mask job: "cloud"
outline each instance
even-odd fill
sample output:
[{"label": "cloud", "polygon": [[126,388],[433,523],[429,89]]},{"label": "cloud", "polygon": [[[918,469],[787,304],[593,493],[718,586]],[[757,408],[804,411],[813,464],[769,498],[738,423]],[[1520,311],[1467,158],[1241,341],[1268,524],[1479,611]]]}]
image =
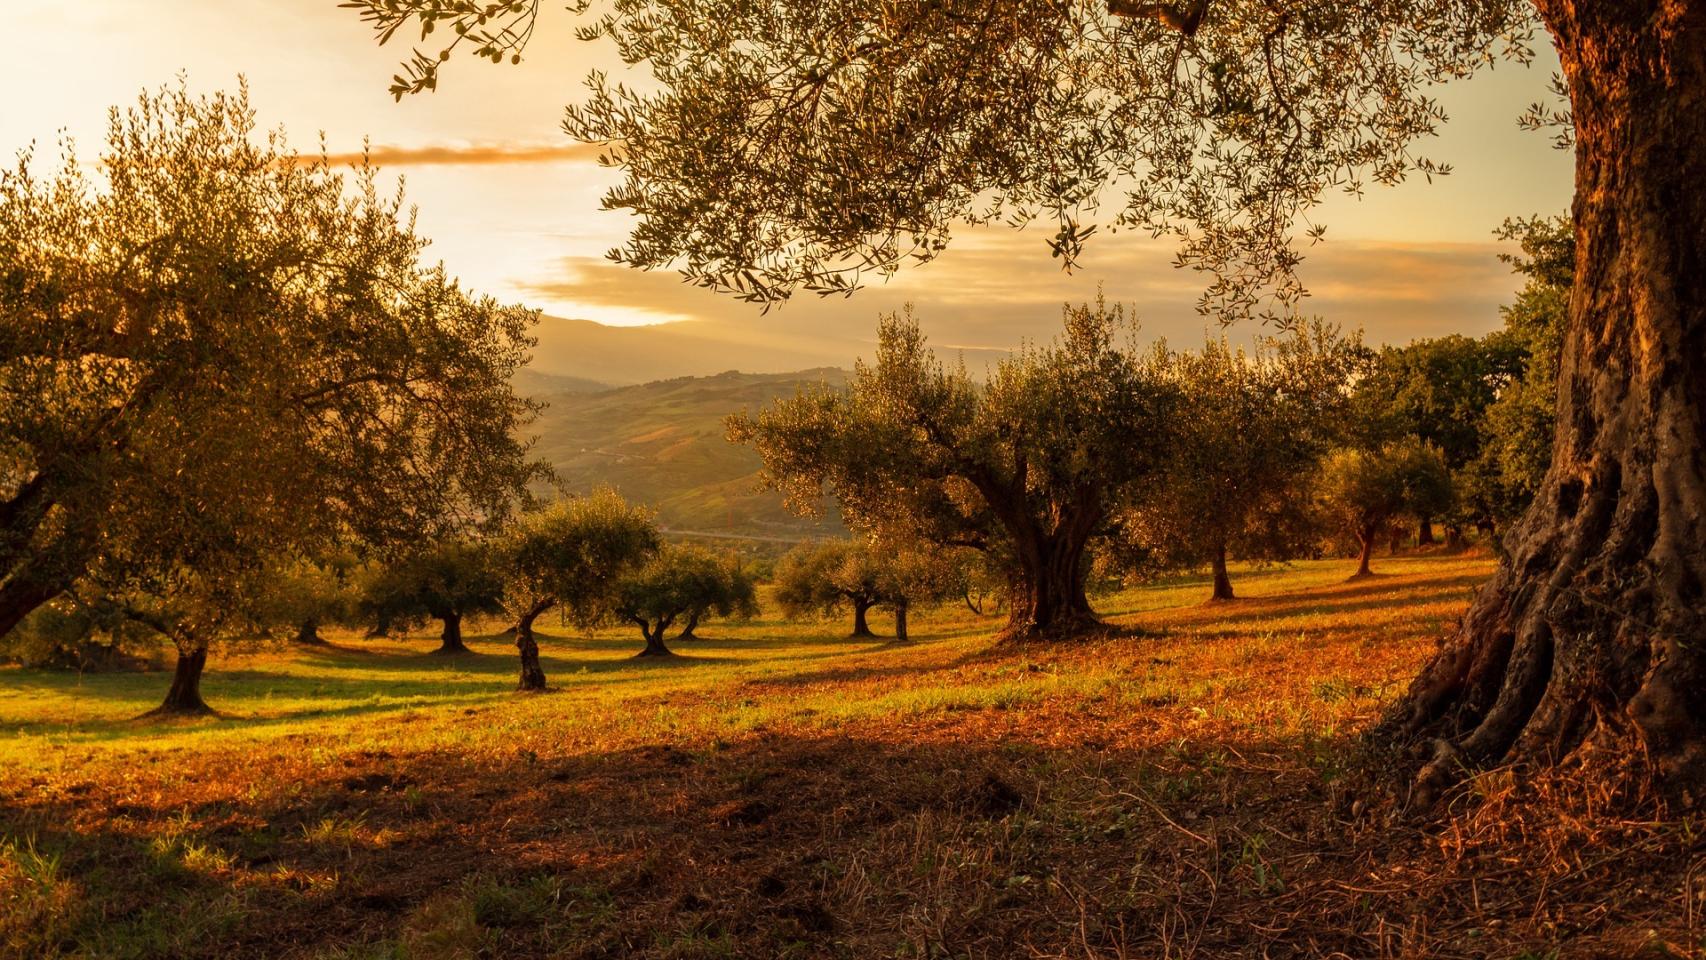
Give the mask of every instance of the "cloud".
[{"label": "cloud", "polygon": [[[1171,245],[1134,236],[1111,236],[1090,247],[1081,269],[1066,275],[1036,233],[970,229],[936,262],[904,270],[890,283],[874,285],[846,299],[802,295],[765,315],[750,305],[681,282],[671,271],[638,271],[592,257],[564,257],[556,278],[517,282],[526,295],[562,315],[596,317],[609,312],[661,322],[691,320],[699,335],[726,342],[785,349],[839,366],[870,352],[876,316],[912,305],[931,341],[945,352],[962,351],[975,367],[1027,341],[1045,341],[1057,334],[1062,304],[1090,300],[1102,292],[1110,302],[1131,304],[1140,320],[1140,334],[1187,346],[1218,330],[1217,320],[1197,314],[1194,303],[1206,280],[1201,274],[1171,267]],[[1498,305],[1508,301],[1517,285],[1508,268],[1496,259],[1496,244],[1359,242],[1339,241],[1312,248],[1301,270],[1310,294],[1300,309],[1351,329],[1361,328],[1370,343],[1399,343],[1456,332],[1478,335],[1499,326]],[[1254,337],[1263,330],[1253,322],[1232,328],[1234,338]]]},{"label": "cloud", "polygon": [[[548,144],[504,143],[485,144],[443,144],[418,146],[376,145],[363,152],[331,153],[325,158],[334,166],[360,164],[365,157],[378,167],[445,165],[495,165],[575,162],[594,163],[601,156],[611,153],[611,147],[579,143]],[[317,156],[303,156],[305,163],[317,160]]]}]

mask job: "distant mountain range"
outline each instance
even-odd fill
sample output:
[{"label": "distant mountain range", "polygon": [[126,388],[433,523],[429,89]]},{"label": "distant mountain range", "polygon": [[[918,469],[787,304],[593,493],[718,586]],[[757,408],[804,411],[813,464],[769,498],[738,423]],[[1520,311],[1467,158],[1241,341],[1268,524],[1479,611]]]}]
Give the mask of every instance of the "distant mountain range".
[{"label": "distant mountain range", "polygon": [[583,380],[615,386],[630,385],[683,376],[709,376],[729,369],[768,374],[850,364],[860,349],[859,341],[804,336],[798,333],[712,321],[689,321],[633,327],[608,326],[591,321],[544,316],[536,329],[539,342],[531,368],[544,376]]},{"label": "distant mountain range", "polygon": [[[515,379],[518,391],[549,403],[529,432],[537,436],[536,453],[554,466],[560,480],[572,491],[583,492],[608,484],[629,499],[656,508],[661,526],[676,533],[781,545],[798,540],[845,533],[831,507],[825,520],[803,519],[786,510],[779,495],[758,489],[759,458],[751,449],[730,444],[724,439],[724,419],[731,413],[757,409],[809,385],[845,386],[848,373],[836,368],[819,368],[779,374],[727,372],[711,376],[686,376],[624,386],[609,386],[584,377],[524,372]],[[610,355],[612,374],[625,369]]]}]

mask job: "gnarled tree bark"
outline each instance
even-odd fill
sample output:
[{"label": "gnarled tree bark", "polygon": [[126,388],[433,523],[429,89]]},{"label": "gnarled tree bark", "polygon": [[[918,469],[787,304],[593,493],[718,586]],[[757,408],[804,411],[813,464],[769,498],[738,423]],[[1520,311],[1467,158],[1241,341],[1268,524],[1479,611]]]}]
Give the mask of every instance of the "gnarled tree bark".
[{"label": "gnarled tree bark", "polygon": [[1414,796],[1427,803],[1464,770],[1512,762],[1540,766],[1603,755],[1601,748],[1635,742],[1672,786],[1697,786],[1706,763],[1706,416],[1706,181],[1706,4],[1623,0],[1538,0],[1537,5],[1554,38],[1570,91],[1576,138],[1576,275],[1559,378],[1558,416],[1551,468],[1531,509],[1504,539],[1509,559],[1479,594],[1454,638],[1438,653],[1380,729],[1425,756]]},{"label": "gnarled tree bark", "polygon": [[874,601],[856,597],[851,600],[854,613],[854,622],[851,637],[856,638],[863,638],[874,637],[875,635],[868,625],[867,614]]},{"label": "gnarled tree bark", "polygon": [[1212,590],[1209,602],[1229,601],[1236,598],[1229,577],[1227,563],[1227,551],[1224,544],[1218,544],[1211,561],[1212,577]]},{"label": "gnarled tree bark", "polygon": [[1018,564],[1010,592],[1009,621],[998,638],[1005,642],[1064,639],[1093,630],[1101,626],[1090,606],[1085,589],[1083,564],[1091,524],[1086,523],[1083,530],[1071,529],[1048,535],[1038,534],[1016,539],[1015,548]]},{"label": "gnarled tree bark", "polygon": [[441,616],[443,627],[441,634],[441,646],[434,651],[436,655],[456,655],[470,652],[463,639],[461,627],[462,614],[451,612]]},{"label": "gnarled tree bark", "polygon": [[546,677],[543,671],[538,647],[533,630],[533,625],[538,616],[550,607],[551,603],[539,603],[528,609],[518,618],[515,629],[516,643],[520,658],[519,690],[536,692],[546,690]]},{"label": "gnarled tree bark", "polygon": [[186,716],[205,715],[213,712],[201,697],[200,686],[208,654],[208,646],[202,644],[189,651],[179,648],[172,683],[162,704],[149,712],[148,716]]}]

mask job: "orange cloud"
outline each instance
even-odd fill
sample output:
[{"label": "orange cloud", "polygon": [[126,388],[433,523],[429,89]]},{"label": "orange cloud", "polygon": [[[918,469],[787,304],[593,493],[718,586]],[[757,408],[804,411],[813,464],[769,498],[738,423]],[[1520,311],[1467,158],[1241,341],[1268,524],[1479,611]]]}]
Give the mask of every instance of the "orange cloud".
[{"label": "orange cloud", "polygon": [[[565,257],[558,277],[516,282],[519,289],[564,316],[617,308],[669,320],[692,320],[702,336],[728,342],[791,348],[819,363],[844,365],[869,350],[877,315],[913,304],[924,327],[940,350],[965,354],[974,367],[1027,341],[1046,341],[1057,334],[1062,303],[1093,299],[1100,290],[1111,301],[1135,305],[1142,338],[1162,337],[1179,346],[1200,343],[1205,333],[1219,334],[1218,322],[1191,309],[1205,275],[1170,266],[1170,245],[1140,237],[1112,237],[1089,251],[1082,269],[1065,275],[1035,233],[972,228],[936,263],[906,270],[888,284],[879,283],[847,299],[803,295],[763,316],[753,306],[686,284],[672,271],[640,272],[594,257]],[[1508,302],[1518,284],[1493,244],[1362,242],[1327,243],[1311,249],[1301,271],[1311,295],[1299,308],[1350,328],[1362,328],[1371,343],[1395,343],[1456,332],[1478,335],[1500,326],[1498,304]],[[1259,323],[1244,323],[1228,332],[1238,340],[1268,332]]]},{"label": "orange cloud", "polygon": [[[593,162],[612,153],[612,147],[580,143],[548,144],[498,143],[494,144],[436,145],[413,146],[385,145],[372,146],[366,152],[329,153],[325,158],[334,166],[360,164],[364,158],[379,167],[444,165],[494,165],[572,162]],[[304,163],[318,160],[317,156],[304,156]]]}]

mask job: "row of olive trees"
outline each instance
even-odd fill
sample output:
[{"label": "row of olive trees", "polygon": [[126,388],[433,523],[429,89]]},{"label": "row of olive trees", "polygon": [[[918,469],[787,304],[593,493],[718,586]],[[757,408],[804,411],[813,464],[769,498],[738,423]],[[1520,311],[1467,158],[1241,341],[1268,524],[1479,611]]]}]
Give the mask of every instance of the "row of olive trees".
[{"label": "row of olive trees", "polygon": [[[1194,352],[1116,344],[1125,322],[1121,309],[1098,305],[1067,309],[1062,338],[1002,360],[983,383],[931,353],[913,317],[889,317],[880,322],[875,362],[859,364],[847,391],[818,387],[728,422],[731,439],[755,445],[764,462],[764,479],[800,510],[812,511],[831,493],[849,522],[881,543],[913,544],[912,552],[972,551],[1006,578],[1007,640],[1070,636],[1097,625],[1086,594],[1091,552],[1101,550],[1127,571],[1210,566],[1216,599],[1232,598],[1228,559],[1283,560],[1316,552],[1325,532],[1337,531],[1360,545],[1362,575],[1376,539],[1400,516],[1439,513],[1448,499],[1446,471],[1436,448],[1413,439],[1358,446],[1354,397],[1374,358],[1359,342],[1321,324],[1305,325],[1244,352],[1216,339]],[[778,571],[783,583],[816,564],[815,587],[781,594],[798,610],[848,604],[862,633],[864,611],[895,590],[882,584],[890,560],[826,550],[798,557]]]}]

